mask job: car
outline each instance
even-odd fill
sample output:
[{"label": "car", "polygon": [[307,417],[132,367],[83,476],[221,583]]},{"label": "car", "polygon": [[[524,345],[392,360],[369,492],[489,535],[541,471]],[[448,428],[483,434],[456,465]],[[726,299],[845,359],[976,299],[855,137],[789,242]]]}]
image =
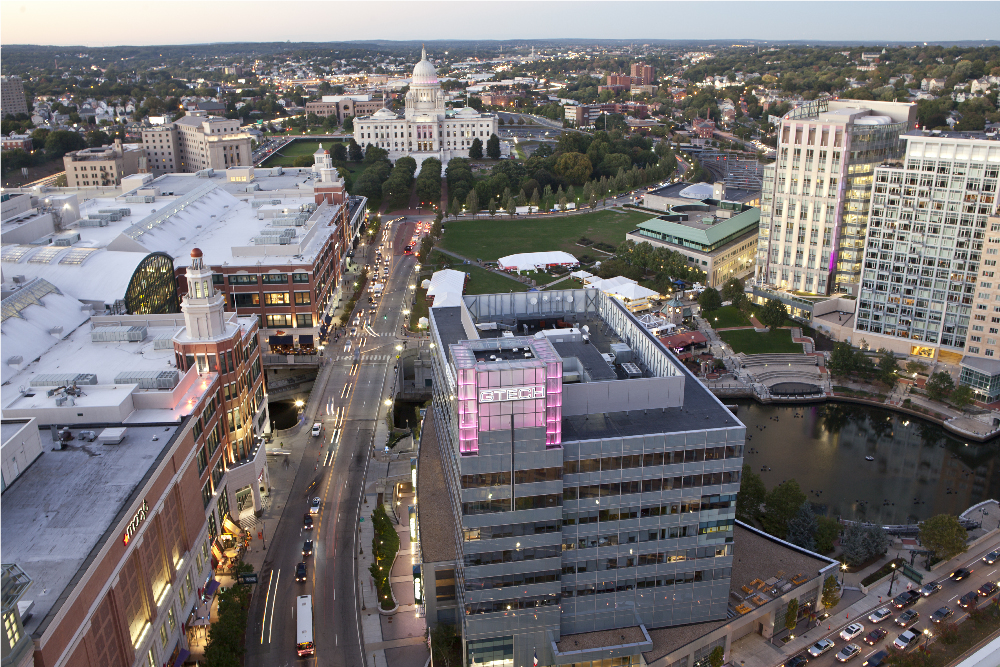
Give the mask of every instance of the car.
[{"label": "car", "polygon": [[929,582],[923,586],[920,590],[920,592],[924,597],[928,597],[941,590],[943,585],[939,582]]},{"label": "car", "polygon": [[965,568],[959,568],[950,574],[949,578],[953,581],[960,581],[968,577],[972,574],[972,570]]},{"label": "car", "polygon": [[989,598],[996,594],[1000,588],[994,581],[989,581],[979,588],[978,593],[981,597]]},{"label": "car", "polygon": [[840,662],[846,662],[856,657],[860,654],[861,650],[856,644],[848,644],[836,654],[835,659]]},{"label": "car", "polygon": [[321,505],[321,499],[318,497],[313,497],[310,503],[309,513],[313,515],[319,514],[320,509]]},{"label": "car", "polygon": [[907,631],[899,635],[894,642],[894,645],[897,649],[905,651],[916,646],[920,636],[915,630],[908,630]]},{"label": "car", "polygon": [[970,591],[964,595],[959,599],[958,604],[963,608],[967,609],[971,607],[975,607],[977,605],[979,596],[977,591]]},{"label": "car", "polygon": [[893,599],[892,604],[897,608],[903,608],[908,607],[916,603],[921,597],[920,593],[910,590],[901,593]]},{"label": "car", "polygon": [[919,614],[916,610],[907,610],[900,615],[895,621],[895,624],[901,627],[908,627],[917,621]]},{"label": "car", "polygon": [[859,623],[852,623],[844,628],[840,633],[841,640],[849,641],[860,635],[864,632],[864,627]]},{"label": "car", "polygon": [[313,517],[309,514],[304,515],[304,522],[303,527],[305,530],[309,530],[313,529]]},{"label": "car", "polygon": [[883,628],[875,628],[864,637],[864,641],[869,645],[873,646],[883,639],[889,632]]},{"label": "car", "polygon": [[307,577],[307,573],[306,566],[305,562],[300,562],[296,565],[295,578],[296,582],[305,582]]},{"label": "car", "polygon": [[935,611],[930,617],[931,623],[940,623],[951,616],[955,613],[947,606],[943,606]]},{"label": "car", "polygon": [[984,556],[982,560],[987,564],[991,565],[997,562],[1000,558],[1000,551],[992,551]]},{"label": "car", "polygon": [[807,663],[809,659],[805,654],[799,654],[789,659],[789,660],[784,663],[782,667],[801,667]]},{"label": "car", "polygon": [[306,540],[303,545],[302,554],[304,557],[307,556],[312,555],[313,551],[313,540]]},{"label": "car", "polygon": [[884,662],[888,656],[888,651],[881,650],[869,656],[862,665],[862,667],[880,667]]},{"label": "car", "polygon": [[868,620],[873,623],[880,623],[890,618],[891,618],[892,612],[887,608],[883,607],[883,608],[877,610],[868,616]]},{"label": "car", "polygon": [[815,658],[824,654],[834,648],[834,642],[829,639],[822,639],[809,648],[808,651],[809,655]]},{"label": "car", "polygon": [[323,426],[321,422],[313,422],[311,433],[313,437],[320,436],[322,432]]}]

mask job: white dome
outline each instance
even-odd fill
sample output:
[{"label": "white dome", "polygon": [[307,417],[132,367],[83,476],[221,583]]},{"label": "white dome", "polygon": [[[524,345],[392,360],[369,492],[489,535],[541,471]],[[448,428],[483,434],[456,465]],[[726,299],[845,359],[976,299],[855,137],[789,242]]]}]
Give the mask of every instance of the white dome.
[{"label": "white dome", "polygon": [[481,115],[474,108],[470,107],[463,107],[456,112],[456,116],[465,118],[474,117],[478,117]]},{"label": "white dome", "polygon": [[371,116],[375,119],[383,120],[384,119],[393,119],[397,118],[397,114],[387,108],[381,108]]},{"label": "white dome", "polygon": [[713,193],[713,185],[706,183],[698,183],[689,186],[680,191],[679,196],[683,198],[694,199],[698,199],[699,200],[712,197]]},{"label": "white dome", "polygon": [[417,85],[422,84],[439,84],[438,80],[436,70],[432,64],[426,59],[426,50],[422,49],[422,59],[416,65],[413,70],[412,83]]}]

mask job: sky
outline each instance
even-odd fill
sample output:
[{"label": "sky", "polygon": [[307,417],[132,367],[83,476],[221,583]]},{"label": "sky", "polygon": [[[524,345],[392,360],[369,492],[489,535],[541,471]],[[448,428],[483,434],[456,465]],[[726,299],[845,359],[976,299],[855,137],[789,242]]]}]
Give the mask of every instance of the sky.
[{"label": "sky", "polygon": [[21,44],[98,46],[196,44],[217,42],[394,40],[515,39],[666,39],[847,40],[874,44],[890,41],[1000,40],[1000,2],[829,2],[802,0],[778,2],[683,0],[676,1],[588,2],[578,0],[531,2],[499,2],[488,0],[458,0],[441,2],[362,0],[342,2],[290,0],[261,2],[254,0],[145,0],[88,2],[56,0],[3,0],[0,4],[0,45]]}]

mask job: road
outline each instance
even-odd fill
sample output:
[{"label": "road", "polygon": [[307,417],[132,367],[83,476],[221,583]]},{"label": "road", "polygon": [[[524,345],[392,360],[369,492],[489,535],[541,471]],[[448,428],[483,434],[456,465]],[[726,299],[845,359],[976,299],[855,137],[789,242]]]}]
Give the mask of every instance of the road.
[{"label": "road", "polygon": [[[276,667],[286,665],[324,665],[345,666],[362,664],[355,570],[359,503],[377,419],[384,413],[383,403],[392,387],[396,334],[403,320],[402,309],[410,307],[408,286],[413,280],[414,256],[393,255],[391,261],[391,274],[376,312],[366,319],[375,335],[362,326],[348,354],[344,349],[344,337],[330,347],[332,368],[325,385],[315,384],[313,404],[319,406],[316,416],[325,426],[322,437],[310,438],[304,424],[302,438],[310,439],[269,549],[251,607],[248,621],[246,666],[251,667]],[[300,659],[296,654],[296,620],[294,608],[296,597],[305,594],[313,595],[316,656]],[[403,222],[379,233],[385,244],[394,241],[392,250],[382,250],[385,257],[406,245],[413,225]],[[323,502],[313,530],[303,529],[303,517],[308,511],[309,498],[317,494]],[[307,563],[307,581],[295,583],[295,567],[301,560]],[[314,539],[314,554],[303,559],[302,548],[306,539]],[[360,364],[354,361],[354,351],[361,344]],[[363,248],[371,260],[373,248]],[[360,300],[367,307],[367,292]]]},{"label": "road", "polygon": [[[919,616],[916,622],[907,628],[896,625],[896,619],[906,610],[899,610],[886,604],[893,613],[891,618],[876,625],[868,620],[869,612],[863,618],[853,619],[821,637],[834,639],[835,647],[820,657],[809,661],[809,667],[829,667],[841,664],[834,657],[847,643],[854,643],[863,650],[847,664],[861,665],[871,654],[887,649],[906,628],[922,634],[926,628],[935,636],[940,629],[940,625],[930,621],[930,616],[943,605],[948,607],[955,613],[944,622],[963,622],[969,614],[958,605],[959,598],[969,592],[977,590],[986,582],[1000,580],[1000,562],[990,566],[981,560],[983,555],[997,547],[996,541],[976,547],[968,553],[969,558],[963,561],[963,566],[974,571],[970,577],[958,582],[950,581],[948,570],[936,571],[934,579],[925,579],[925,583],[931,581],[940,581],[943,587],[940,591],[919,601],[909,608],[918,612]],[[840,638],[839,634],[844,627],[857,621],[864,625],[864,633],[849,642]],[[888,631],[886,637],[872,646],[864,642],[864,636],[878,626]],[[897,575],[893,594],[897,595],[906,590],[908,579]],[[981,597],[979,601],[980,608],[988,605],[991,601]],[[926,642],[926,635],[920,643]],[[913,583],[913,589],[919,588]]]}]

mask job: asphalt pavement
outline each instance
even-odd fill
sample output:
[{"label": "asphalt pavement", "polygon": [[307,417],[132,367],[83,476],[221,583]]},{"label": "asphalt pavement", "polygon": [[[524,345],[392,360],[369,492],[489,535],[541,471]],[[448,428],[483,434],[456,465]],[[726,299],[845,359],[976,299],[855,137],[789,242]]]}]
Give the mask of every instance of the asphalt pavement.
[{"label": "asphalt pavement", "polygon": [[[304,425],[294,437],[304,450],[280,520],[270,540],[248,618],[246,666],[251,667],[274,667],[284,665],[362,665],[356,582],[359,506],[378,420],[385,416],[384,402],[392,388],[396,335],[403,321],[402,309],[410,307],[410,285],[415,258],[386,247],[382,256],[391,258],[390,277],[374,315],[368,314],[367,291],[359,301],[367,316],[348,352],[343,338],[327,347],[329,357],[311,395]],[[296,654],[295,598],[303,594],[313,595],[315,656],[301,659]],[[322,504],[311,530],[303,526],[311,497],[320,496]],[[306,562],[307,580],[299,584],[294,580],[297,563]],[[381,230],[379,236],[388,247],[399,226]],[[323,435],[313,438],[309,427],[314,419],[324,424]],[[302,548],[306,539],[314,540],[313,555],[303,557]],[[367,250],[369,262],[374,256],[374,247]],[[360,344],[359,358],[353,354]],[[287,490],[275,489],[277,495]]]}]

